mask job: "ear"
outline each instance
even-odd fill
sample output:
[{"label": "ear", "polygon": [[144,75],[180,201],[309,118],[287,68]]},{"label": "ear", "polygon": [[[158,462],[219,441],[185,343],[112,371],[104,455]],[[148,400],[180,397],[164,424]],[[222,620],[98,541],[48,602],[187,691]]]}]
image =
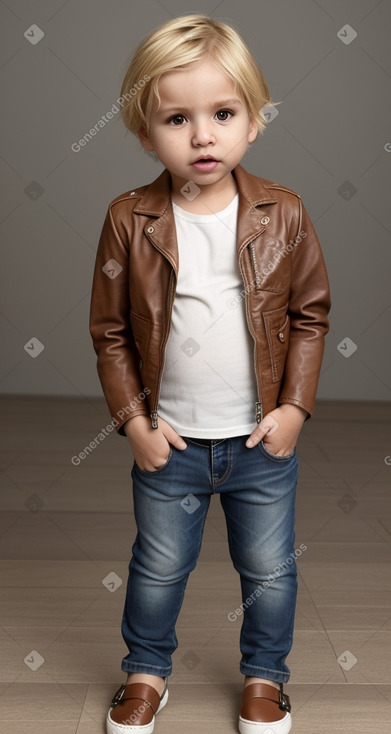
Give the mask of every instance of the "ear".
[{"label": "ear", "polygon": [[248,135],[248,142],[250,143],[254,142],[257,136],[258,132],[258,126],[256,122],[252,120],[250,124]]},{"label": "ear", "polygon": [[145,150],[151,152],[154,150],[154,146],[149,136],[145,125],[142,125],[139,129],[137,133],[137,136]]}]

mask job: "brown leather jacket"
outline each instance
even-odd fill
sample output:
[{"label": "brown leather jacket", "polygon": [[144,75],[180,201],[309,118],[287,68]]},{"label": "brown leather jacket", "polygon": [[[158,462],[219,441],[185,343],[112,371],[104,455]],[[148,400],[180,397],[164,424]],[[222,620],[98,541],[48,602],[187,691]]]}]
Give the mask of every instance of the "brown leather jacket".
[{"label": "brown leather jacket", "polygon": [[[239,165],[233,171],[239,192],[237,239],[238,262],[244,288],[226,308],[234,308],[241,299],[245,300],[248,328],[254,340],[254,366],[258,390],[258,399],[254,406],[256,422],[280,404],[291,403],[304,408],[310,417],[313,411],[324,346],[324,337],[328,330],[329,286],[324,262],[317,236],[298,194],[278,184],[252,175]],[[98,246],[91,299],[90,330],[97,359],[98,373],[115,429],[124,436],[123,423],[138,414],[150,415],[153,428],[158,426],[159,394],[178,271],[178,253],[175,225],[171,203],[170,176],[167,168],[154,182],[118,196],[109,205]]]}]

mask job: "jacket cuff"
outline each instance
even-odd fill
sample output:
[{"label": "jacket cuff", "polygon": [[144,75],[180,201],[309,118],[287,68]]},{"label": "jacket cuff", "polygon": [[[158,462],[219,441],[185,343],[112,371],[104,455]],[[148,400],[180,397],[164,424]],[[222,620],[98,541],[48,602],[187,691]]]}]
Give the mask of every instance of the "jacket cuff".
[{"label": "jacket cuff", "polygon": [[306,404],[299,400],[292,398],[290,398],[286,397],[288,398],[280,398],[279,400],[279,404],[290,404],[295,405],[303,409],[307,412],[307,416],[305,417],[305,421],[306,421],[311,418],[311,417],[313,413],[313,409],[312,405],[311,408]]},{"label": "jacket cuff", "polygon": [[140,409],[132,412],[122,417],[121,420],[115,419],[116,421],[115,429],[119,435],[127,437],[124,428],[125,423],[138,415],[142,415],[149,418],[149,414],[145,411]]}]

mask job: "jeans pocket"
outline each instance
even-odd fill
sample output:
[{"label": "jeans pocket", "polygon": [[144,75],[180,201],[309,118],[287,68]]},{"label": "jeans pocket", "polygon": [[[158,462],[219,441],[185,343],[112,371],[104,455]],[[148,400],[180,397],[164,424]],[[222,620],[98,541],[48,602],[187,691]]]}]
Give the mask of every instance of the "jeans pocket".
[{"label": "jeans pocket", "polygon": [[173,450],[171,446],[170,449],[169,454],[165,463],[161,466],[156,469],[150,471],[148,470],[141,469],[138,465],[134,459],[134,466],[137,470],[143,474],[148,475],[152,475],[159,474],[163,471],[169,466],[171,459],[173,455]]},{"label": "jeans pocket", "polygon": [[279,456],[274,454],[267,449],[262,439],[258,445],[260,450],[267,458],[277,462],[285,462],[291,460],[296,454],[296,446],[290,454],[283,456]]}]

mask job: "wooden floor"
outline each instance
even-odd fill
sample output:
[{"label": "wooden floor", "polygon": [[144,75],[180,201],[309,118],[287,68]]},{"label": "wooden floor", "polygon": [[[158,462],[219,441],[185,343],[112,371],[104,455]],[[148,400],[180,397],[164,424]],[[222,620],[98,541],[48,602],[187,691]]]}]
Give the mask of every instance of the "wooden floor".
[{"label": "wooden floor", "polygon": [[[1,497],[0,548],[1,568],[0,637],[0,734],[103,734],[106,711],[114,690],[125,679],[119,664],[126,651],[119,632],[129,557],[135,529],[131,498],[131,454],[127,439],[111,433],[78,465],[71,463],[111,420],[103,400],[28,397],[6,398],[1,402]],[[288,660],[292,675],[285,691],[291,696],[294,734],[390,733],[391,714],[391,457],[391,403],[318,403],[314,418],[305,424],[299,443],[300,476],[298,493],[296,547],[303,543],[308,547],[298,562],[300,578],[294,645]],[[236,732],[242,680],[238,665],[240,620],[230,622],[227,615],[240,604],[239,582],[228,555],[225,525],[218,497],[212,497],[199,564],[191,576],[177,630],[180,645],[174,656],[174,671],[169,682],[170,702],[157,718],[155,734],[228,734]]]}]

